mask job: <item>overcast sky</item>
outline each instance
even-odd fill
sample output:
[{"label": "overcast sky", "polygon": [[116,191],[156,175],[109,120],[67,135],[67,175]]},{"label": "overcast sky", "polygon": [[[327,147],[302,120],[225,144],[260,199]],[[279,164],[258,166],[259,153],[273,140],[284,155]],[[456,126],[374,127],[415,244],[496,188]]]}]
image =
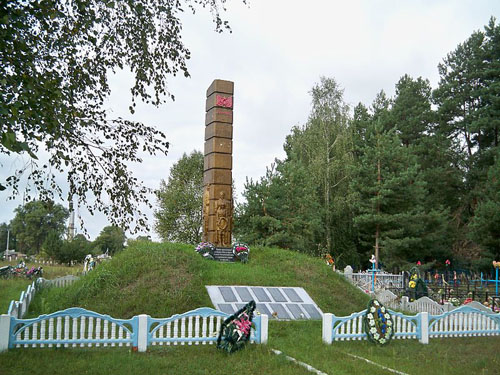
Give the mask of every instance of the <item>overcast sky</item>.
[{"label": "overcast sky", "polygon": [[[158,189],[161,179],[168,179],[170,167],[185,153],[203,149],[206,90],[214,79],[230,80],[235,82],[234,105],[233,174],[236,185],[235,199],[240,201],[246,178],[260,179],[273,160],[284,156],[282,145],[292,126],[306,123],[311,107],[310,89],[323,76],[335,78],[345,91],[344,100],[352,107],[361,102],[368,106],[382,88],[391,97],[394,93],[394,85],[403,74],[429,79],[434,89],[439,81],[437,64],[476,30],[483,29],[491,16],[500,17],[500,1],[420,0],[406,1],[308,0],[250,0],[249,7],[236,0],[231,0],[224,16],[230,23],[233,33],[216,34],[208,12],[201,10],[194,15],[183,15],[183,39],[192,56],[188,63],[191,78],[178,77],[170,80],[168,89],[176,98],[159,108],[141,105],[133,116],[126,112],[130,102],[131,75],[123,72],[111,78],[112,95],[107,106],[114,114],[155,126],[166,134],[171,147],[167,156],[145,157],[143,163],[132,167],[137,177],[150,187]],[[78,211],[83,217],[92,240],[108,222],[102,214],[92,217],[83,209]],[[10,221],[14,215],[13,210],[22,203],[22,199],[7,202],[3,191],[0,195],[0,223]],[[2,180],[13,168],[12,163],[3,157],[0,162]],[[147,210],[151,225],[154,220],[152,211]]]}]

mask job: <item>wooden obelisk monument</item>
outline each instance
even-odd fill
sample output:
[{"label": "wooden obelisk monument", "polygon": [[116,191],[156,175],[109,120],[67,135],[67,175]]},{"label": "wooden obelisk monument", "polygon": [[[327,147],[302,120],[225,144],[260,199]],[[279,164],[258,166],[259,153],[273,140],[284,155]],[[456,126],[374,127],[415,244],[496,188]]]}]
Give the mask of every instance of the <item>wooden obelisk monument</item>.
[{"label": "wooden obelisk monument", "polygon": [[207,91],[206,107],[204,161],[203,225],[203,234],[204,240],[213,243],[217,248],[215,256],[218,261],[234,261],[231,246],[232,238],[233,216],[232,171],[233,106],[234,82],[215,79]]}]

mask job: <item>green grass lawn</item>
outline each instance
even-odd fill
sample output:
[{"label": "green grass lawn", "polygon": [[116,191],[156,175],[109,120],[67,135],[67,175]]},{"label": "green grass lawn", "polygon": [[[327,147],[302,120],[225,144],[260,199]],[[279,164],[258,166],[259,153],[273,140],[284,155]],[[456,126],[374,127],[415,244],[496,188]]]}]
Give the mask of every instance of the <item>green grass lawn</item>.
[{"label": "green grass lawn", "polygon": [[11,351],[0,355],[0,374],[16,375],[21,374],[42,375],[51,374],[55,375],[80,374],[111,374],[186,375],[206,374],[229,375],[242,374],[240,375],[267,374],[299,375],[310,374],[306,370],[270,353],[265,346],[252,345],[243,351],[229,355],[218,351],[212,346],[187,346],[166,348],[150,350],[146,353],[132,353],[126,349],[86,349],[78,350],[54,349],[46,350],[40,349]]},{"label": "green grass lawn", "polygon": [[26,278],[22,278],[4,279],[0,278],[0,314],[4,314],[7,313],[11,300],[19,300],[22,291],[25,291],[32,281]]},{"label": "green grass lawn", "polygon": [[393,340],[386,346],[377,346],[365,340],[361,341],[349,341],[335,342],[330,345],[323,344],[321,336],[321,322],[315,321],[282,323],[284,322],[270,322],[269,346],[278,349],[300,361],[306,362],[318,369],[330,374],[388,374],[388,371],[348,355],[349,354],[364,358],[389,368],[411,374],[434,374],[438,375],[449,374],[498,374],[500,369],[500,336],[486,337],[453,338],[431,339],[428,345],[421,344],[416,340]]}]

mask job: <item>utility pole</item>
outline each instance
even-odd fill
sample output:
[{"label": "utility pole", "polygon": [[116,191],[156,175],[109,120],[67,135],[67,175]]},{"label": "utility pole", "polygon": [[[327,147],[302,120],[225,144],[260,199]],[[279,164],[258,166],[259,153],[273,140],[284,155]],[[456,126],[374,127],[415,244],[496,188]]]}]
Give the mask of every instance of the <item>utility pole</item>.
[{"label": "utility pole", "polygon": [[68,227],[67,232],[67,237],[68,241],[72,241],[74,239],[75,235],[75,223],[74,225],[75,213],[73,207],[73,202],[72,197],[69,202],[69,207],[70,215]]}]

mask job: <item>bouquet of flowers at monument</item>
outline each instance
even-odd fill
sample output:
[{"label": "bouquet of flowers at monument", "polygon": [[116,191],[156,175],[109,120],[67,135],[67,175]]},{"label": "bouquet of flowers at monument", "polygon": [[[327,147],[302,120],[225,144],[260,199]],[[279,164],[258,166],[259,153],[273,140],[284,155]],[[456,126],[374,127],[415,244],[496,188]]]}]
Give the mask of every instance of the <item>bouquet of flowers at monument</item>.
[{"label": "bouquet of flowers at monument", "polygon": [[385,345],[390,341],[394,334],[393,320],[388,310],[376,299],[372,299],[368,305],[367,311],[363,319],[363,325],[369,341],[373,342],[380,345]]},{"label": "bouquet of flowers at monument", "polygon": [[254,301],[252,300],[234,314],[226,319],[221,326],[217,340],[216,348],[226,351],[230,354],[243,348],[250,338],[251,327],[253,326],[252,321],[254,312],[256,305]]},{"label": "bouquet of flowers at monument", "polygon": [[208,242],[201,242],[195,249],[195,251],[201,255],[206,259],[210,259],[212,260],[216,259],[214,257],[215,247],[212,243]]},{"label": "bouquet of flowers at monument", "polygon": [[233,255],[239,259],[242,263],[247,263],[248,261],[250,249],[248,245],[244,243],[238,242],[233,245]]}]

